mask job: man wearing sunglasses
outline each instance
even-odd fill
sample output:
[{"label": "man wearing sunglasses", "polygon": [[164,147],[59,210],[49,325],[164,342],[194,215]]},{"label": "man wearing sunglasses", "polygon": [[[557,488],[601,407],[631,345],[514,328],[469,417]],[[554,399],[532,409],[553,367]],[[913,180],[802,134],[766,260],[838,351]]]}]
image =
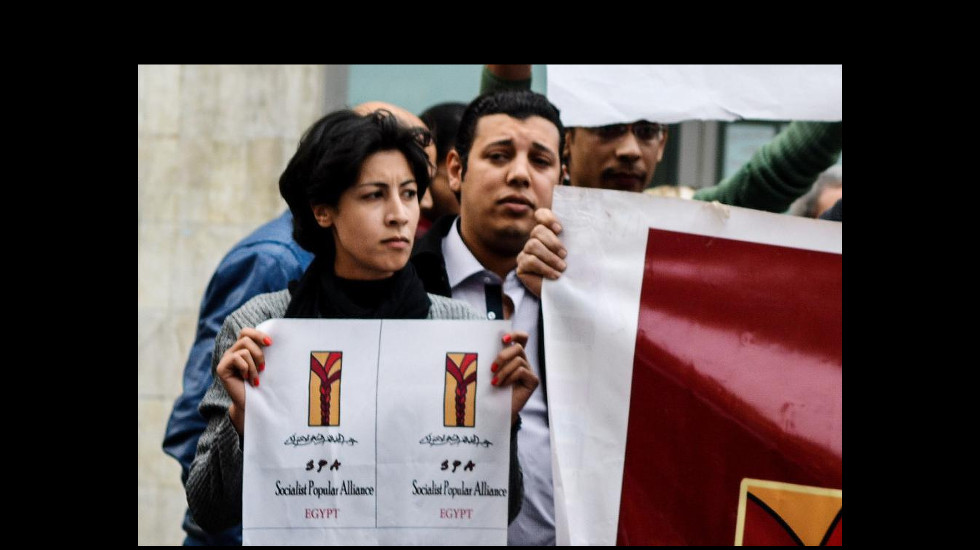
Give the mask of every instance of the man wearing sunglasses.
[{"label": "man wearing sunglasses", "polygon": [[581,127],[568,129],[564,154],[568,167],[568,173],[571,184],[577,186],[639,192],[643,190],[651,180],[657,165],[662,159],[667,138],[667,128],[661,124],[642,120],[627,124],[618,124],[589,128]]}]

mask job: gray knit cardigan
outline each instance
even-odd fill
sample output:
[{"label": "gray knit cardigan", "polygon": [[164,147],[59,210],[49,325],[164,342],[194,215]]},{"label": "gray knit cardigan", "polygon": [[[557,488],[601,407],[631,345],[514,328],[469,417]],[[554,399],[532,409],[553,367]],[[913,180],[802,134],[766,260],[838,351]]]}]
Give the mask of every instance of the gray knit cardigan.
[{"label": "gray knit cardigan", "polygon": [[[243,463],[242,442],[227,413],[232,400],[216,376],[211,386],[202,400],[199,410],[208,423],[199,440],[196,455],[191,467],[185,486],[189,508],[196,522],[206,530],[214,532],[240,523],[242,519],[242,471]],[[290,301],[289,290],[257,295],[226,318],[216,339],[212,363],[212,374],[221,357],[236,342],[238,335],[243,328],[256,326],[267,319],[283,318]],[[430,305],[427,319],[479,320],[483,318],[466,303],[429,293]],[[509,521],[513,521],[520,509],[523,496],[523,476],[517,456],[517,432],[520,423],[519,419],[511,431],[509,510]]]}]

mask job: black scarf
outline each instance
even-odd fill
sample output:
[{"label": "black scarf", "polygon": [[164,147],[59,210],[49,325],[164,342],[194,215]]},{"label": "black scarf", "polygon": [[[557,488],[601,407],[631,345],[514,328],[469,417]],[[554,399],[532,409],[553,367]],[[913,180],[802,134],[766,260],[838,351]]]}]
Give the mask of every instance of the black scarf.
[{"label": "black scarf", "polygon": [[333,259],[317,256],[299,281],[290,282],[291,301],[285,314],[285,318],[315,318],[422,319],[427,317],[430,306],[429,298],[411,263],[389,278],[375,281],[358,281],[339,278],[334,274]]}]

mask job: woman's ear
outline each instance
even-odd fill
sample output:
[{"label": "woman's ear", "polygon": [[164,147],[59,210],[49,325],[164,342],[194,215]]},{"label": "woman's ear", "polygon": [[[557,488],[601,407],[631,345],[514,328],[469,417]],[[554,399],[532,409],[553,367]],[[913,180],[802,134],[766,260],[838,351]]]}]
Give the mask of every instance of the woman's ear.
[{"label": "woman's ear", "polygon": [[318,224],[319,225],[324,228],[328,228],[332,226],[332,210],[327,204],[311,205],[314,216]]}]

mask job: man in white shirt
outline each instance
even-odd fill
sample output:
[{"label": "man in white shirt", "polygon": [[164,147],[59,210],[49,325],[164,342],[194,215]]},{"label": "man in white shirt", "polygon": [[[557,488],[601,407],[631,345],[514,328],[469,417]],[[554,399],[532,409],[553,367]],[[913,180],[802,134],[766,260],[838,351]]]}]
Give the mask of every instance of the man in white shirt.
[{"label": "man in white shirt", "polygon": [[[534,210],[551,206],[553,190],[562,177],[561,153],[565,134],[557,109],[543,96],[526,90],[479,97],[468,106],[460,123],[455,149],[448,154],[449,186],[460,198],[460,216],[441,218],[416,244],[412,260],[428,291],[466,301],[490,319],[511,318],[515,330],[529,334],[526,350],[533,371],[545,386],[539,297],[527,290],[516,274],[517,258],[535,225]],[[521,512],[509,528],[508,542],[512,545],[555,545],[554,508],[551,457],[545,391],[534,392],[521,413],[518,451],[524,475],[524,498]]]}]

